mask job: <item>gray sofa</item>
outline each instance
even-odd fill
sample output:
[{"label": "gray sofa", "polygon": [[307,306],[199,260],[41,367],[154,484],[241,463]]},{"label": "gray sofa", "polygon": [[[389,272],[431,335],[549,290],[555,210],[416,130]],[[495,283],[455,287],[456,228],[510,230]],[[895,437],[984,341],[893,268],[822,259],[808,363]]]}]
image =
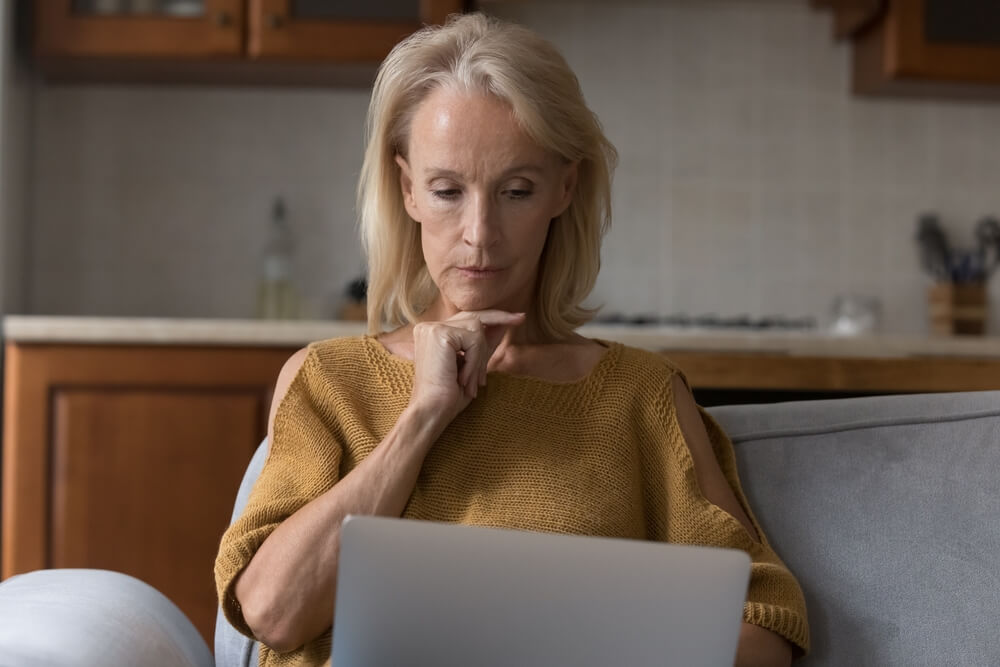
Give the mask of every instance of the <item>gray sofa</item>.
[{"label": "gray sofa", "polygon": [[[1000,666],[1000,645],[996,620],[1000,604],[1000,392],[973,393],[901,396],[720,407],[710,409],[734,440],[745,491],[768,536],[802,582],[809,608],[814,650],[800,665]],[[214,657],[182,613],[152,588],[125,576],[97,571],[51,571],[33,572],[0,582],[0,665],[156,665],[243,666],[256,663],[254,644],[218,618]],[[237,513],[263,460],[263,447],[251,463],[237,499]],[[82,638],[97,636],[102,652],[81,648]],[[54,649],[68,642],[69,650]]]}]

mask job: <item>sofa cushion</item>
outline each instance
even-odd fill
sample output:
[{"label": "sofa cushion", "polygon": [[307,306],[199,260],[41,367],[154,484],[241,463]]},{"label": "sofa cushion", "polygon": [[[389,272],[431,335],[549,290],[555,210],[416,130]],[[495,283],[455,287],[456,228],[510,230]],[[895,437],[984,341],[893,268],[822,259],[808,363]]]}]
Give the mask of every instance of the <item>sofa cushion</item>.
[{"label": "sofa cushion", "polygon": [[1000,486],[1000,392],[879,397],[715,408],[709,410],[734,440],[741,477],[747,496],[770,541],[802,583],[809,609],[813,650],[802,665],[1000,665],[995,614],[1000,608]]}]

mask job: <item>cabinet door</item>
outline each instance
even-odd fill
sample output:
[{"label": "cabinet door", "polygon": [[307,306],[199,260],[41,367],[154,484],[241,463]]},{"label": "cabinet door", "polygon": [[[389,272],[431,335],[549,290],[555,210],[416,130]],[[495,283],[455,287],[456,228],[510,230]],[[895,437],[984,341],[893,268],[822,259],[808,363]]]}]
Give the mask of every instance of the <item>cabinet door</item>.
[{"label": "cabinet door", "polygon": [[[861,92],[949,92],[949,85],[1000,85],[1000,3],[996,0],[889,0],[884,17],[877,26],[860,37],[855,53],[855,87]],[[982,86],[982,90],[954,88],[955,92],[977,93],[991,95],[996,93]]]},{"label": "cabinet door", "polygon": [[250,457],[264,436],[273,383],[290,350],[274,349],[28,345],[8,345],[5,383],[0,573],[4,578],[29,570],[57,567],[112,569],[135,576],[155,587],[183,609],[211,646],[217,605],[212,571],[219,541],[228,524],[239,483]]},{"label": "cabinet door", "polygon": [[298,59],[349,62],[380,62],[397,42],[426,24],[443,23],[449,14],[461,11],[464,3],[460,0],[375,0],[364,2],[353,0],[249,0],[248,31],[248,56],[261,59]]},{"label": "cabinet door", "polygon": [[239,57],[243,51],[244,0],[39,0],[36,4],[36,48],[41,58],[76,57],[106,57],[198,59]]},{"label": "cabinet door", "polygon": [[899,50],[897,68],[901,75],[913,75],[979,83],[1000,83],[1000,3],[996,0],[908,0],[899,4]]}]

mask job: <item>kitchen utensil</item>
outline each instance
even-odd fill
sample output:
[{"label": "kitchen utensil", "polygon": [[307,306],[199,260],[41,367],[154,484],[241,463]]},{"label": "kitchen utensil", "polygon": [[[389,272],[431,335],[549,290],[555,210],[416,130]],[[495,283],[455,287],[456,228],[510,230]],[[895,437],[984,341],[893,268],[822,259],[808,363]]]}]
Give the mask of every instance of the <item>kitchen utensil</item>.
[{"label": "kitchen utensil", "polygon": [[920,247],[922,267],[939,282],[946,282],[951,280],[952,255],[949,243],[937,216],[932,214],[925,214],[919,218],[916,239]]},{"label": "kitchen utensil", "polygon": [[1000,262],[1000,223],[996,218],[987,217],[979,221],[975,229],[975,233],[978,249],[977,253],[979,265],[983,280],[987,279],[996,269]]}]

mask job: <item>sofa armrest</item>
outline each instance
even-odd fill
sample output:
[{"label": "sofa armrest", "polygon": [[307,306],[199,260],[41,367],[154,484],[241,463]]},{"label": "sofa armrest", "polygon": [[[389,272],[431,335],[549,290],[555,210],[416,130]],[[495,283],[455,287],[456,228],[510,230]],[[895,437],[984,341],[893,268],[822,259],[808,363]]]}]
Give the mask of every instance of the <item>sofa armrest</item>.
[{"label": "sofa armrest", "polygon": [[214,667],[214,660],[208,646],[190,621],[171,601],[152,587],[137,579],[121,573],[90,569],[39,570],[9,578],[0,583],[0,654],[5,664],[24,666],[69,667],[99,665],[116,666]]}]

